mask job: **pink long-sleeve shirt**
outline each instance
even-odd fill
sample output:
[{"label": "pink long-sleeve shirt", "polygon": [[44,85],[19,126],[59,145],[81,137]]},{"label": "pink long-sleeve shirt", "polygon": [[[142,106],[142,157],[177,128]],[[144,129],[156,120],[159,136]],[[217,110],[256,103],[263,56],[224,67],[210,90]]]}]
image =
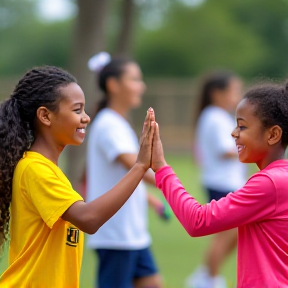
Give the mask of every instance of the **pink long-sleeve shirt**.
[{"label": "pink long-sleeve shirt", "polygon": [[244,187],[222,198],[218,201],[213,200],[209,203],[204,205],[199,204],[191,195],[186,192],[183,186],[170,166],[162,167],[156,174],[156,185],[163,193],[177,217],[190,236],[195,237],[203,236],[238,227],[237,284],[237,288],[288,288],[288,282],[288,164],[287,160],[278,160],[271,163],[264,169],[254,174],[247,182]]}]

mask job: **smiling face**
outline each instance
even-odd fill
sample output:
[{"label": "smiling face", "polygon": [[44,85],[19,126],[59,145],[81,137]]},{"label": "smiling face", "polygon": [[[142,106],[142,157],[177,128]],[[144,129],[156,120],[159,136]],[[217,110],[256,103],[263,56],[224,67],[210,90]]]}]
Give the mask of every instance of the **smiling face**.
[{"label": "smiling face", "polygon": [[239,160],[244,163],[256,163],[258,167],[263,167],[263,163],[265,163],[269,154],[271,149],[271,145],[269,144],[270,134],[270,128],[264,128],[259,118],[255,116],[255,105],[251,105],[247,99],[243,99],[237,106],[236,113],[237,127],[233,130],[232,135],[235,139],[236,144],[238,150]]},{"label": "smiling face", "polygon": [[67,145],[78,145],[82,143],[84,139],[87,124],[90,122],[90,117],[86,114],[84,109],[85,105],[85,99],[84,94],[82,90],[78,84],[74,83],[71,83],[66,86],[60,88],[59,91],[62,97],[56,112],[52,112],[50,117],[51,117],[50,133],[51,133],[58,146],[64,147]]}]

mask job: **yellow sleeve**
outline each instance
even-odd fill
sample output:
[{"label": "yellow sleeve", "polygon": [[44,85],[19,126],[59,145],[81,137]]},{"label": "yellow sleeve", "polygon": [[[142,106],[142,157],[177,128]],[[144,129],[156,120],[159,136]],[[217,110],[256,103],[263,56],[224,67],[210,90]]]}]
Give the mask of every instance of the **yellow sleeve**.
[{"label": "yellow sleeve", "polygon": [[47,225],[48,227],[52,228],[55,223],[71,205],[77,201],[83,201],[83,198],[73,189],[71,184],[59,168],[59,171],[56,171],[46,163],[38,162],[31,162],[26,168],[22,175],[21,180],[24,186],[24,190],[43,220]]}]

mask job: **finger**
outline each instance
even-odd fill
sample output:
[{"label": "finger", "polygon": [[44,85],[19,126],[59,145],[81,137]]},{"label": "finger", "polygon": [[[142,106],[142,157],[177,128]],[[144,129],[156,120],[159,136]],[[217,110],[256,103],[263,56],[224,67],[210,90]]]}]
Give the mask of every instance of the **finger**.
[{"label": "finger", "polygon": [[155,121],[155,112],[153,108],[151,106],[148,110],[150,114],[151,118],[150,116],[150,121]]},{"label": "finger", "polygon": [[151,123],[151,119],[150,121],[151,116],[148,108],[146,115],[143,125],[142,133],[140,139],[140,144],[142,143],[144,138],[145,138],[148,133],[150,129]]},{"label": "finger", "polygon": [[159,126],[157,122],[155,122],[155,129],[154,136],[154,140],[159,140],[160,139],[160,135]]},{"label": "finger", "polygon": [[149,143],[151,143],[152,145],[154,135],[155,133],[156,126],[156,122],[155,121],[151,121],[151,126],[150,130],[148,134],[148,139]]}]

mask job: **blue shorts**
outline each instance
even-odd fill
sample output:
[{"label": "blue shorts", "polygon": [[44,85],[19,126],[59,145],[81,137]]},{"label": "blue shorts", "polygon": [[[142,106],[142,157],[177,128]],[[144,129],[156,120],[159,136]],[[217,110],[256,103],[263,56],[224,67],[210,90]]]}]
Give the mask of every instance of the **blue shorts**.
[{"label": "blue shorts", "polygon": [[208,199],[210,203],[213,199],[217,201],[223,197],[224,197],[229,193],[233,191],[227,191],[217,190],[206,187],[205,188],[206,192],[207,190],[208,198]]},{"label": "blue shorts", "polygon": [[138,250],[124,250],[102,249],[97,249],[95,250],[99,258],[97,284],[97,288],[133,288],[133,282],[135,279],[153,275],[157,273],[158,271],[152,255],[149,248]]}]

